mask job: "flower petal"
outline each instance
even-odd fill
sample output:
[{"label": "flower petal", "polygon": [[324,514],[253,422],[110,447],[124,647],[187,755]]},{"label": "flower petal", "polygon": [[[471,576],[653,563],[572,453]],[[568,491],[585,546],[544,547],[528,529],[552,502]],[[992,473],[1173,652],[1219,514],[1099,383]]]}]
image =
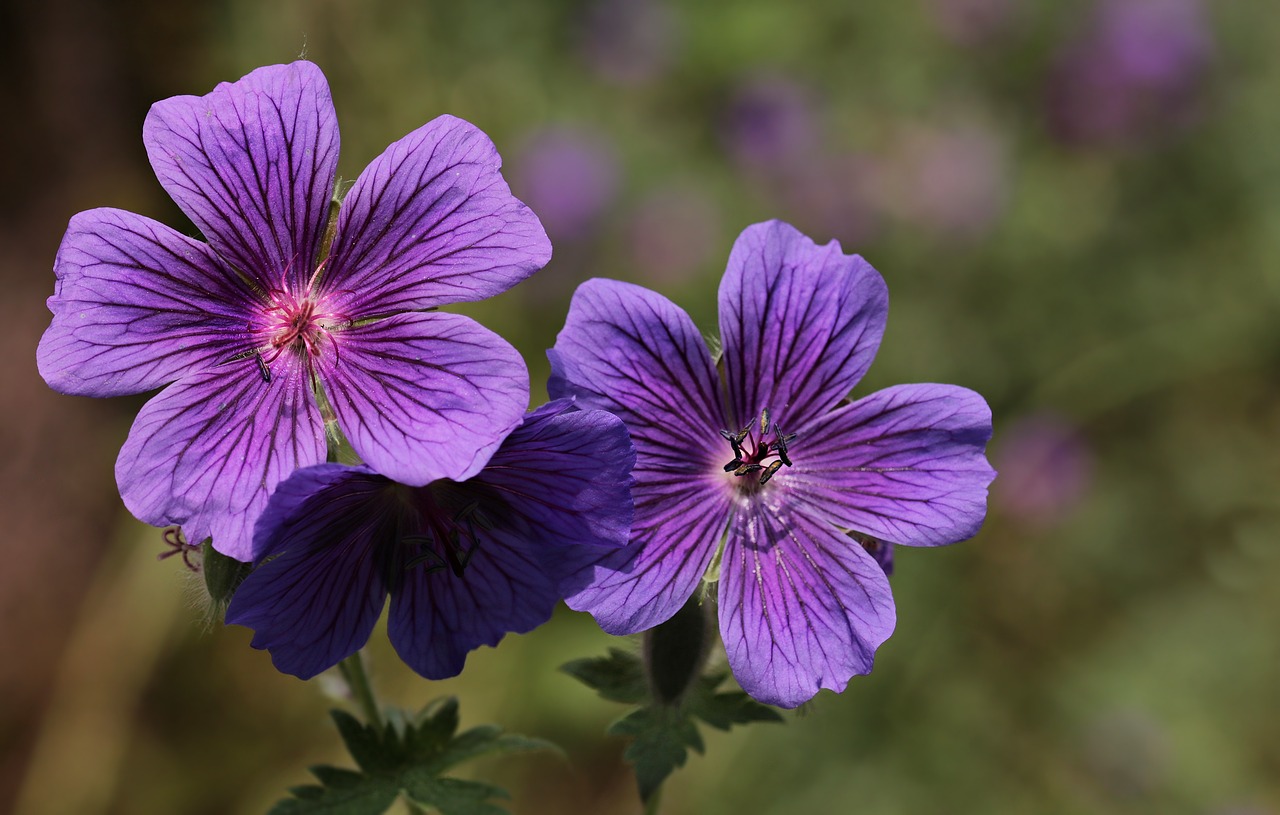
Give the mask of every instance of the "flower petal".
[{"label": "flower petal", "polygon": [[603,411],[575,411],[566,399],[546,404],[525,417],[524,423],[509,435],[478,476],[470,482],[486,485],[522,523],[527,540],[545,548],[575,545],[620,547],[627,543],[633,517],[631,488],[635,454],[624,425],[617,417]]},{"label": "flower petal", "polygon": [[800,512],[779,513],[753,501],[733,517],[723,557],[719,590],[719,625],[731,668],[742,689],[761,702],[791,709],[813,697],[821,687],[841,692],[851,676],[870,672],[876,648],[892,634],[896,619],[891,592],[883,569],[861,546],[828,524]]},{"label": "flower petal", "polygon": [[85,211],[72,218],[56,259],[57,289],[48,302],[54,318],[41,340],[36,356],[41,374],[54,389],[64,393],[99,397],[135,393],[158,388],[184,375],[199,372],[226,361],[251,344],[246,323],[253,307],[252,293],[225,266],[208,247],[148,218],[121,210],[104,208]]},{"label": "flower petal", "polygon": [[298,367],[278,366],[270,382],[264,382],[258,367],[247,359],[178,381],[153,398],[140,411],[117,460],[116,475],[123,502],[138,519],[154,525],[181,524],[187,539],[194,542],[212,536],[216,550],[244,561],[251,557],[253,526],[276,485],[298,468],[322,462],[327,454],[322,422],[305,373]]},{"label": "flower petal", "polygon": [[749,226],[735,242],[719,292],[721,334],[728,391],[734,424],[742,425],[760,415],[765,407],[788,432],[801,431],[803,423],[824,413],[846,395],[868,370],[882,338],[887,314],[887,289],[881,276],[860,256],[845,256],[836,241],[820,247],[789,224],[775,221]]},{"label": "flower petal", "polygon": [[673,467],[689,473],[702,473],[733,457],[729,446],[717,433],[724,425],[719,382],[707,346],[688,315],[665,297],[636,285],[595,278],[579,286],[572,299],[565,326],[548,355],[553,371],[547,388],[552,398],[573,397],[580,407],[608,410],[624,420],[636,447],[640,469]]},{"label": "flower petal", "polygon": [[795,467],[780,472],[774,482],[839,525],[894,543],[929,546],[951,543],[971,537],[979,530],[986,512],[987,487],[995,475],[983,452],[992,432],[990,409],[978,393],[956,386],[929,384],[896,386],[872,394],[825,416],[792,444]]},{"label": "flower petal", "polygon": [[263,289],[279,288],[286,277],[296,288],[308,280],[315,268],[332,197],[339,149],[339,133],[328,85],[320,69],[310,62],[261,67],[234,83],[222,83],[206,96],[178,96],[155,103],[144,122],[144,143],[160,183],[224,259]]},{"label": "flower petal", "polygon": [[530,209],[514,197],[500,172],[501,160],[490,138],[466,121],[443,115],[397,141],[365,169],[343,201],[323,285],[349,313],[369,317],[457,302],[478,300],[503,292],[546,265],[552,249],[540,222]]},{"label": "flower petal", "polygon": [[236,591],[226,615],[226,622],[255,629],[251,647],[269,650],[274,664],[279,671],[308,679],[356,652],[366,643],[387,598],[385,542],[395,536],[398,520],[392,483],[365,469],[326,463],[298,471],[277,488],[255,529],[254,559],[272,558],[257,566]]},{"label": "flower petal", "polygon": [[355,450],[375,471],[401,482],[419,487],[442,477],[462,481],[478,473],[507,434],[520,423],[529,399],[529,378],[522,358],[507,342],[469,318],[453,314],[435,312],[403,314],[350,328],[335,335],[336,354],[320,361],[322,381],[341,427]]},{"label": "flower petal", "polygon": [[524,633],[547,621],[560,597],[554,580],[546,571],[543,553],[533,544],[499,528],[485,534],[460,576],[447,569],[429,571],[420,565],[409,567],[392,595],[387,631],[396,650],[407,665],[428,679],[443,679],[461,673],[467,653],[482,645],[495,646],[507,632]]},{"label": "flower petal", "polygon": [[614,635],[632,634],[652,627],[672,617],[694,593],[707,570],[724,531],[729,514],[728,493],[709,487],[641,482],[635,486],[635,519],[630,543],[622,549],[597,553],[586,549],[565,553],[558,569],[564,576],[561,585],[570,608],[591,613],[603,630]]}]

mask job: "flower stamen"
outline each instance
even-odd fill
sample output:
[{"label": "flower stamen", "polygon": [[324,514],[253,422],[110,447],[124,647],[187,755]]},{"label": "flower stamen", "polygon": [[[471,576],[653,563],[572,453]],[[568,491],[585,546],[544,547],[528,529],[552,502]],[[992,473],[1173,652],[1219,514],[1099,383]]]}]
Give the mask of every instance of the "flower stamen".
[{"label": "flower stamen", "polygon": [[[760,486],[769,482],[782,466],[793,467],[787,445],[796,439],[796,434],[785,434],[772,416],[769,407],[764,407],[759,418],[760,438],[758,443],[753,434],[754,420],[736,434],[724,429],[719,430],[721,436],[730,443],[734,456],[732,460],[723,467],[724,471],[738,477],[761,473],[757,482]],[[771,461],[767,460],[772,456],[777,456]]]}]

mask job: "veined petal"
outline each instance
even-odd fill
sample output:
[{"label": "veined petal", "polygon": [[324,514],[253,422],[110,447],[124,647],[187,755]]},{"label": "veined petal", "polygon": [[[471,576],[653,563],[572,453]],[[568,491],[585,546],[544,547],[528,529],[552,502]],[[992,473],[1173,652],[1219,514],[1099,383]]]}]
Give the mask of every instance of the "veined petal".
[{"label": "veined petal", "polygon": [[500,528],[486,532],[460,575],[447,568],[430,571],[421,564],[408,567],[393,592],[387,630],[397,652],[410,667],[428,679],[442,679],[461,673],[467,653],[482,645],[495,646],[507,632],[524,633],[547,621],[560,597],[555,582],[546,570],[544,554],[534,545]]},{"label": "veined petal", "polygon": [[552,398],[571,397],[582,407],[606,410],[624,419],[644,469],[646,459],[653,457],[694,473],[704,472],[732,457],[729,446],[717,433],[725,427],[719,381],[708,348],[688,315],[665,297],[636,285],[595,278],[579,286],[572,299],[565,326],[548,355],[553,371],[547,388]]},{"label": "veined petal", "polygon": [[525,526],[527,540],[542,548],[575,545],[620,547],[627,543],[633,517],[631,488],[635,454],[624,425],[617,417],[602,411],[577,411],[565,399],[546,404],[533,412],[505,440],[478,476],[470,482],[487,486]]},{"label": "veined petal", "polygon": [[183,379],[165,389],[142,408],[119,455],[115,471],[123,502],[137,518],[153,525],[181,524],[188,541],[199,541],[212,535],[215,548],[232,558],[250,560],[253,526],[276,485],[298,468],[322,462],[327,454],[322,421],[306,376],[299,366],[278,367],[270,382],[264,381],[256,364],[244,359]]},{"label": "veined petal", "polygon": [[719,592],[719,625],[731,669],[742,688],[758,701],[794,709],[824,688],[841,692],[852,675],[870,673],[876,648],[892,633],[897,618],[888,582],[880,565],[859,544],[826,523],[801,512],[781,512],[755,500],[742,507],[731,522],[721,566]]},{"label": "veined petal", "polygon": [[320,361],[322,382],[339,423],[356,452],[376,471],[402,483],[421,486],[442,477],[462,481],[478,473],[507,434],[521,422],[529,397],[528,373],[522,358],[507,342],[469,318],[449,313],[407,313],[347,329],[335,335],[336,353]]},{"label": "veined petal", "polygon": [[697,589],[723,536],[729,513],[729,494],[708,484],[641,483],[635,486],[635,520],[629,545],[621,549],[596,553],[585,549],[565,553],[559,568],[564,577],[561,585],[570,608],[591,613],[603,630],[614,635],[632,634],[652,627],[672,617]]},{"label": "veined petal", "polygon": [[339,132],[328,85],[319,68],[306,61],[260,68],[233,83],[221,83],[207,96],[179,96],[154,103],[144,123],[144,144],[160,183],[223,258],[263,290],[279,288],[285,278],[296,288],[309,280],[315,268],[332,196],[339,149]]},{"label": "veined petal", "polygon": [[540,222],[530,209],[514,197],[500,172],[501,160],[489,137],[469,123],[451,116],[440,116],[396,142],[364,170],[344,199],[322,285],[349,314],[379,316],[407,310],[420,310],[447,303],[478,300],[503,292],[546,265],[552,249]]},{"label": "veined petal", "polygon": [[892,543],[930,546],[951,543],[971,537],[979,530],[986,512],[987,488],[995,475],[983,452],[992,432],[990,409],[979,394],[958,386],[925,384],[897,386],[881,390],[824,416],[805,433],[803,455],[796,454],[795,466],[779,474],[775,484],[840,525]]},{"label": "veined petal", "polygon": [[254,559],[272,558],[261,564],[239,586],[228,609],[225,622],[255,629],[251,646],[270,651],[276,669],[306,680],[339,662],[365,645],[387,598],[387,543],[396,540],[399,518],[393,483],[363,468],[324,464],[298,471],[277,488],[255,529]]},{"label": "veined petal", "polygon": [[253,308],[253,295],[206,246],[148,218],[115,208],[84,211],[72,218],[55,260],[58,287],[48,302],[54,318],[37,348],[39,371],[52,388],[64,393],[100,397],[142,392],[158,388],[182,376],[203,371],[234,356],[251,344],[246,325]]},{"label": "veined petal", "polygon": [[801,431],[803,423],[826,412],[845,396],[868,370],[882,338],[887,316],[887,289],[881,275],[859,256],[845,256],[836,241],[820,247],[789,224],[773,221],[748,227],[735,242],[719,292],[721,336],[731,412],[735,424],[746,424],[768,407],[789,432]]}]

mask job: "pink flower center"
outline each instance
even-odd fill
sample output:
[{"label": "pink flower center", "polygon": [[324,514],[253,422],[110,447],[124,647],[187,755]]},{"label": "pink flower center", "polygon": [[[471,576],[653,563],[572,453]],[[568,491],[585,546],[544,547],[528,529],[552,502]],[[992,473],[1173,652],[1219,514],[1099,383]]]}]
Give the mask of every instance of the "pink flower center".
[{"label": "pink flower center", "polygon": [[315,361],[324,353],[326,344],[333,344],[335,331],[350,325],[352,320],[332,309],[324,293],[316,291],[315,283],[323,268],[323,262],[300,292],[282,278],[280,286],[267,292],[261,321],[254,331],[257,347],[238,355],[236,359],[254,357],[264,382],[272,382],[271,365],[283,354],[290,353],[296,359],[302,360],[309,370]]}]

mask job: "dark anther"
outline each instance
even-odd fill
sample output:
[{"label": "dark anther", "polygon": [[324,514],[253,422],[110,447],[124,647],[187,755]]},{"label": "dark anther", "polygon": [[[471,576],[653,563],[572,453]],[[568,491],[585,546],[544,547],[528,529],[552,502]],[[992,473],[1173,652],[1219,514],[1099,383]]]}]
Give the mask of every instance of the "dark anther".
[{"label": "dark anther", "polygon": [[742,460],[743,459],[735,457],[732,461],[723,466],[724,471],[727,472],[733,471],[744,464]]},{"label": "dark anther", "polygon": [[788,467],[793,466],[788,453],[787,444],[796,438],[796,434],[783,435],[779,430],[775,443],[780,460]]},{"label": "dark anther", "polygon": [[754,463],[744,463],[734,471],[734,475],[741,476],[764,469],[762,465]]},{"label": "dark anther", "polygon": [[769,465],[761,476],[759,482],[761,485],[766,484],[783,465],[784,462],[780,460],[776,460]]},{"label": "dark anther", "polygon": [[261,353],[256,353],[255,356],[259,371],[265,383],[271,383],[271,373],[262,356]]},{"label": "dark anther", "polygon": [[770,422],[770,415],[769,408],[765,407],[762,411],[760,420],[761,428],[761,435],[763,436],[768,433]]}]

